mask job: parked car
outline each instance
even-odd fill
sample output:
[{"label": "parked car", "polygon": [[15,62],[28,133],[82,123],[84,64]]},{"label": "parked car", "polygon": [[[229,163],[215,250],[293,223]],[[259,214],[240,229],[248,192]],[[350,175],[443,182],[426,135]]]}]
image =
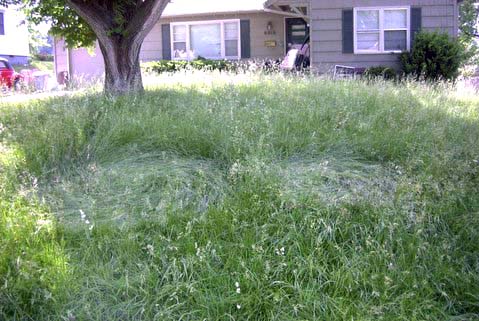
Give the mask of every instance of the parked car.
[{"label": "parked car", "polygon": [[21,83],[23,79],[23,76],[15,71],[13,67],[11,65],[6,59],[0,58],[0,87],[4,87],[5,86],[9,89],[19,90],[21,86]]}]

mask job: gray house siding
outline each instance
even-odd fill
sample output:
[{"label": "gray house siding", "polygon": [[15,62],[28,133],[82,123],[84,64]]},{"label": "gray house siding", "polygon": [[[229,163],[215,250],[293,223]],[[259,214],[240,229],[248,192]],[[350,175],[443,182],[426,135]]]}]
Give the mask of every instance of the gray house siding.
[{"label": "gray house siding", "polygon": [[[145,39],[141,48],[140,57],[140,61],[149,61],[165,59],[163,52],[163,26],[175,22],[218,20],[237,19],[244,20],[248,20],[250,25],[250,54],[251,58],[280,58],[284,56],[284,43],[285,39],[284,20],[284,16],[272,13],[260,12],[250,12],[252,13],[230,14],[215,14],[178,17],[162,18],[155,26]],[[104,66],[102,54],[97,46],[93,55],[83,48],[75,49],[68,51],[65,47],[63,40],[56,39],[55,44],[55,71],[57,74],[64,71],[68,71],[73,78],[90,80],[102,77],[104,70]],[[275,34],[265,34],[266,29],[268,22],[272,22]],[[265,41],[276,41],[276,47],[266,46]]]},{"label": "gray house siding", "polygon": [[458,22],[457,23],[458,12],[458,8],[456,0],[418,0],[414,1],[398,0],[339,0],[333,1],[315,0],[311,0],[311,19],[312,61],[313,67],[320,72],[326,72],[331,71],[335,64],[339,64],[357,67],[365,67],[381,65],[385,65],[397,67],[398,54],[365,54],[343,53],[342,15],[344,9],[352,9],[355,7],[371,7],[402,6],[421,7],[422,11],[422,29],[431,31],[436,30],[440,30],[448,33],[453,36],[457,36]]},{"label": "gray house siding", "polygon": [[[216,14],[180,17],[162,18],[155,26],[145,39],[141,48],[140,57],[140,61],[149,61],[160,60],[169,57],[163,57],[163,44],[162,30],[163,26],[175,22],[218,20],[234,19],[249,20],[250,24],[250,54],[251,58],[279,58],[284,56],[285,47],[284,46],[285,37],[284,16],[271,13],[259,12],[251,12],[253,13],[229,14]],[[93,55],[83,48],[76,49],[68,51],[65,47],[63,40],[56,39],[55,44],[55,70],[56,74],[68,70],[72,78],[89,80],[102,77],[104,70],[103,58],[101,52],[97,46]],[[272,22],[275,33],[274,35],[265,34],[268,22]],[[276,47],[270,47],[265,45],[265,41],[276,41]]]},{"label": "gray house siding", "polygon": [[[237,19],[250,21],[250,38],[251,58],[279,58],[284,56],[284,16],[270,13],[250,13],[246,14],[227,14],[205,15],[183,17],[165,18],[160,19],[160,21],[149,34],[144,41],[140,56],[141,61],[147,61],[163,59],[162,40],[162,25],[179,22],[215,20]],[[268,22],[272,22],[275,33],[275,35],[264,35]],[[276,41],[276,47],[269,47],[265,46],[265,41],[272,41]]]},{"label": "gray house siding", "polygon": [[[365,67],[383,65],[398,67],[398,53],[383,53],[355,54],[351,48],[351,34],[345,34],[343,28],[343,15],[346,9],[350,12],[344,16],[351,18],[351,11],[357,7],[374,7],[407,6],[414,8],[420,8],[420,24],[423,30],[442,30],[453,36],[457,36],[458,24],[458,7],[457,0],[320,0],[281,0],[277,1],[269,0],[277,11],[280,4],[301,4],[307,6],[311,33],[311,56],[312,68],[322,73],[330,71],[338,64],[359,67]],[[162,18],[145,39],[140,55],[142,61],[160,60],[170,58],[164,54],[169,52],[168,48],[164,48],[163,43],[168,43],[162,36],[168,32],[169,24],[177,22],[219,20],[238,19],[249,24],[250,33],[249,38],[250,50],[248,55],[252,58],[283,58],[285,53],[285,12],[280,14],[268,12],[271,8],[267,7],[265,12],[256,11],[235,13],[217,13],[166,17]],[[69,65],[72,76],[88,75],[102,73],[103,60],[100,51],[96,50],[96,56],[91,57],[85,49],[73,50],[66,56],[63,46],[59,45],[55,54],[57,74]],[[275,33],[267,32],[267,26],[271,21]],[[270,47],[266,43],[276,42],[276,46]],[[351,31],[351,21],[345,25]],[[417,14],[417,10],[411,10],[411,14]]]}]

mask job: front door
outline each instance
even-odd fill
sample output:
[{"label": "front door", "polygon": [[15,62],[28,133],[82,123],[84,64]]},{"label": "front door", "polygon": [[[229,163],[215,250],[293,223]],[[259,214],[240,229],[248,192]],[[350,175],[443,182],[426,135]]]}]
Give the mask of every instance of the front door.
[{"label": "front door", "polygon": [[304,42],[308,33],[309,33],[309,28],[307,24],[304,19],[300,18],[286,18],[286,53],[293,47],[301,46]]}]

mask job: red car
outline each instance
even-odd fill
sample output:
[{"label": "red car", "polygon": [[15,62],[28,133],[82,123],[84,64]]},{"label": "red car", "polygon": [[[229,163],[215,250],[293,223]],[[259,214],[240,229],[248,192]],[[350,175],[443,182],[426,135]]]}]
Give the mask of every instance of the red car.
[{"label": "red car", "polygon": [[6,59],[0,58],[0,87],[6,86],[7,88],[17,90],[20,88],[21,82],[23,80],[23,76],[15,71],[14,69],[11,65]]}]

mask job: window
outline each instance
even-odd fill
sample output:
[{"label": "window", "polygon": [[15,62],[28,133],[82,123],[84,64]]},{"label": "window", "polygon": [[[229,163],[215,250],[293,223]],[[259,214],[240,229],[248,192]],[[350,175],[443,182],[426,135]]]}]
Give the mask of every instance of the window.
[{"label": "window", "polygon": [[201,56],[210,59],[240,59],[240,27],[239,20],[226,20],[224,21],[213,21],[191,22],[177,23],[171,24],[172,44],[172,59],[179,60],[187,60],[194,59]]},{"label": "window", "polygon": [[225,36],[225,56],[228,57],[238,57],[238,59],[240,55],[239,52],[239,23],[237,22],[230,22],[224,24]]},{"label": "window", "polygon": [[2,12],[0,12],[0,35],[5,35],[4,20],[4,13]]},{"label": "window", "polygon": [[202,24],[198,25],[190,25],[190,44],[189,48],[193,53],[194,56],[201,56],[207,58],[218,58],[223,56],[221,50],[221,24]]},{"label": "window", "polygon": [[172,29],[172,34],[173,46],[172,46],[174,54],[173,57],[178,58],[187,58],[185,57],[181,56],[186,54],[186,37],[186,26],[179,25],[177,26],[173,26]]},{"label": "window", "polygon": [[354,13],[354,48],[355,53],[380,53],[401,52],[409,49],[410,29],[410,19],[409,8],[355,8]]}]

